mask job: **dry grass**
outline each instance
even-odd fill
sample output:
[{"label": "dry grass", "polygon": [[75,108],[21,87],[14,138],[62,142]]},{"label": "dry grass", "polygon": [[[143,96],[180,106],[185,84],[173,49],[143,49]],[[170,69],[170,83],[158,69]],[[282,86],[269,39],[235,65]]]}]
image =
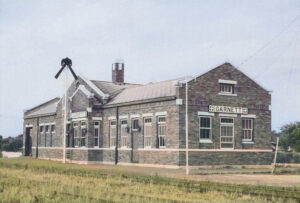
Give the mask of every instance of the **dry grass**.
[{"label": "dry grass", "polygon": [[[288,189],[276,187],[258,187],[237,185],[221,184],[206,182],[196,182],[187,180],[166,178],[155,175],[150,176],[141,174],[137,175],[125,170],[125,173],[122,167],[117,167],[113,170],[109,167],[104,166],[100,167],[66,164],[66,165],[54,162],[30,159],[16,159],[12,160],[4,159],[0,159],[0,202],[98,202],[100,201],[115,202],[216,202],[280,202],[284,201],[291,202],[297,202],[300,198],[300,188],[288,188]],[[149,167],[147,170],[152,171]],[[290,194],[288,196],[283,194]]]}]

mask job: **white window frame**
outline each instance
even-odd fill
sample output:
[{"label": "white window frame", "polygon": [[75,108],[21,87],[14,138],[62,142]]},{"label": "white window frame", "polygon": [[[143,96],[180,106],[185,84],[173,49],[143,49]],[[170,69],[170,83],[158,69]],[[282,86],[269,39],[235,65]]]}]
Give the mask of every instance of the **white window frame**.
[{"label": "white window frame", "polygon": [[[39,130],[39,138],[38,142],[39,146],[42,146],[42,135],[45,135],[45,126],[43,125],[38,126],[40,127]],[[41,130],[42,128],[42,132]]]},{"label": "white window frame", "polygon": [[[206,142],[211,143],[212,141],[212,117],[210,116],[206,116],[202,115],[204,116],[199,116],[199,140],[200,144],[202,141],[203,143]],[[210,122],[210,127],[201,127],[201,118],[209,118]],[[201,129],[204,129],[209,130],[209,138],[201,138]]]},{"label": "white window frame", "polygon": [[[50,127],[50,133],[51,131],[50,140],[50,147],[54,146],[53,145],[53,135],[55,134],[55,130],[56,128],[55,124],[51,124]],[[54,125],[54,131],[52,128]]]},{"label": "white window frame", "polygon": [[74,147],[76,148],[80,147],[80,135],[78,122],[74,122],[73,124],[74,134]]},{"label": "white window frame", "polygon": [[[109,137],[110,135],[109,139],[110,137],[109,142],[109,146],[112,148],[116,146],[116,128],[117,124],[116,124],[116,120],[110,120],[109,125]],[[113,128],[115,132],[113,134],[113,130],[112,130]],[[113,121],[115,124],[113,125],[112,126]],[[114,141],[112,142],[112,139]],[[113,143],[114,143],[115,144],[111,144]]]},{"label": "white window frame", "polygon": [[47,138],[50,134],[51,130],[51,125],[47,125],[49,124],[45,125],[44,141],[44,147],[47,147]]},{"label": "white window frame", "polygon": [[[152,136],[153,132],[152,125],[152,117],[144,117],[143,120],[144,125],[143,129],[144,133],[143,131],[144,137],[144,148],[151,148],[152,146]],[[146,134],[146,128],[149,127],[150,127],[151,131],[150,135]],[[151,119],[151,122],[150,123],[146,122],[148,123],[144,122],[147,120],[145,119]]]},{"label": "white window frame", "polygon": [[[139,129],[139,119],[136,117],[135,117],[131,119],[131,127],[132,131],[138,131]],[[134,128],[134,121],[137,121],[137,126],[138,124],[137,128]]]},{"label": "white window frame", "polygon": [[[87,142],[87,133],[88,135],[87,128],[87,121],[85,120],[83,121],[81,121],[80,124],[80,147],[82,147],[82,148],[86,147],[87,144],[86,140]],[[83,129],[87,130],[86,131],[86,133],[83,137]],[[84,146],[82,143],[84,139]],[[82,124],[85,123],[84,125]]]},{"label": "white window frame", "polygon": [[[157,126],[158,142],[158,147],[161,148],[166,148],[166,137],[167,131],[166,120],[166,116],[158,116],[157,119]],[[165,126],[165,133],[166,134],[162,135],[159,134],[160,126],[164,126],[163,125]],[[161,118],[165,118],[165,121],[162,122],[158,120]],[[163,139],[164,145],[161,145],[161,139]]]},{"label": "white window frame", "polygon": [[[222,144],[232,144],[232,148],[233,150],[235,146],[234,145],[235,140],[234,137],[235,139],[234,126],[234,118],[232,117],[220,117],[220,144],[220,148],[222,148]],[[232,142],[222,142],[222,134],[221,130],[222,132],[221,127],[224,126],[232,127]],[[222,123],[222,121],[221,123],[222,119],[231,119],[232,121],[232,123]]]},{"label": "white window frame", "polygon": [[[120,134],[121,132],[121,148],[127,148],[128,140],[128,132],[127,134],[128,121],[127,119],[124,119],[120,120],[121,127],[120,132],[121,130]],[[122,124],[123,121],[126,121],[126,124]],[[124,134],[125,131],[125,136]]]},{"label": "white window frame", "polygon": [[[242,137],[242,142],[253,142],[253,132],[254,124],[253,126],[254,122],[254,119],[250,118],[242,118],[242,133],[243,139]],[[245,128],[243,125],[243,121],[248,122],[246,121],[250,121],[251,125],[251,128]],[[250,131],[250,135],[251,137],[250,139],[246,139],[244,138],[245,136],[245,131]],[[248,125],[249,127],[249,124]]]},{"label": "white window frame", "polygon": [[[100,121],[94,121],[94,131],[93,135],[94,137],[93,141],[94,139],[94,147],[98,147],[99,149],[100,145],[99,143],[100,139]],[[96,133],[96,128],[98,131],[97,136]],[[95,124],[98,123],[98,125]],[[96,143],[98,144],[96,145],[95,145]],[[97,138],[97,142],[96,141]]]},{"label": "white window frame", "polygon": [[[234,85],[233,84],[221,83],[220,84],[220,93],[225,94],[231,94],[229,95],[234,94],[234,90],[232,89],[234,89]],[[229,88],[228,90],[230,91],[227,91],[226,89]]]}]

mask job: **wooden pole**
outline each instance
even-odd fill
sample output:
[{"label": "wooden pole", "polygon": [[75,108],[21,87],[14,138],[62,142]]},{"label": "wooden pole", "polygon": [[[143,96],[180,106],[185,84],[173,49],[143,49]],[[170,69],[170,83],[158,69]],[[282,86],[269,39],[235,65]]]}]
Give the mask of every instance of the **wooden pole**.
[{"label": "wooden pole", "polygon": [[274,173],[276,165],[277,157],[278,149],[279,137],[277,137],[276,146],[274,160],[272,171],[272,175]]},{"label": "wooden pole", "polygon": [[189,173],[189,162],[188,147],[188,132],[189,134],[188,127],[188,82],[186,78],[186,99],[185,97],[186,103],[186,114],[185,118],[186,118],[185,122],[186,126],[185,125],[186,129],[186,174],[188,177]]}]

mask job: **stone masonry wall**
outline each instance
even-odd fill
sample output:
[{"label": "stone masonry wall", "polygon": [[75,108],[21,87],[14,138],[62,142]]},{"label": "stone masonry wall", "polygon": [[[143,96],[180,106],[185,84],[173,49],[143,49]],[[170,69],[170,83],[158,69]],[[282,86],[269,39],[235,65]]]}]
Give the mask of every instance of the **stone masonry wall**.
[{"label": "stone masonry wall", "polygon": [[[253,144],[242,144],[242,119],[240,114],[234,120],[234,145],[236,149],[271,149],[270,138],[271,140],[271,112],[268,107],[271,103],[271,98],[270,94],[241,72],[229,64],[225,64],[212,70],[205,74],[200,76],[194,80],[190,81],[188,90],[189,94],[189,148],[194,149],[220,149],[220,120],[219,113],[216,113],[212,118],[212,143],[199,143],[199,117],[197,114],[198,111],[208,112],[209,105],[214,105],[238,107],[244,107],[248,108],[249,114],[254,114],[257,116],[254,120],[254,140]],[[238,96],[229,96],[219,95],[220,89],[218,79],[232,80],[237,81],[237,85],[235,85],[235,92]],[[179,110],[180,114],[180,147],[185,148],[185,105],[181,105]],[[180,89],[180,97],[185,100],[185,86]]]}]

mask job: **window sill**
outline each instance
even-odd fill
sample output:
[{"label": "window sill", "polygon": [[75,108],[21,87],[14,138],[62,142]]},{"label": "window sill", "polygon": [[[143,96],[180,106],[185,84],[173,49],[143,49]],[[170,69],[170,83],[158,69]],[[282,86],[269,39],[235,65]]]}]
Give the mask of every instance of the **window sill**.
[{"label": "window sill", "polygon": [[213,143],[212,140],[208,139],[201,139],[200,138],[199,143]]},{"label": "window sill", "polygon": [[237,94],[225,93],[219,92],[218,95],[227,96],[237,96]]},{"label": "window sill", "polygon": [[254,142],[252,141],[242,141],[242,144],[254,144]]}]

